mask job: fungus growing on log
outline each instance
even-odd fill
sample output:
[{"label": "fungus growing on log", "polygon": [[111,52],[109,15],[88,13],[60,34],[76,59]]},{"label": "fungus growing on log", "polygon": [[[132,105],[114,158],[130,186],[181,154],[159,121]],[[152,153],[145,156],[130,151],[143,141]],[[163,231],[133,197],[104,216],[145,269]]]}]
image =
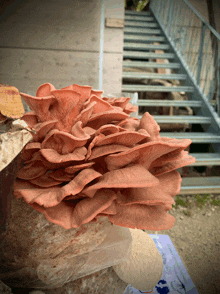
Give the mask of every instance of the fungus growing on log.
[{"label": "fungus growing on log", "polygon": [[48,220],[67,229],[76,228],[86,223],[96,221],[100,216],[105,216],[114,224],[124,227],[159,231],[170,229],[174,224],[175,218],[167,213],[175,202],[173,198],[180,192],[182,178],[176,169],[195,162],[195,158],[191,156],[184,150],[193,142],[188,139],[180,140],[160,137],[160,128],[152,116],[146,112],[140,119],[129,117],[130,113],[135,112],[138,107],[130,105],[128,97],[114,98],[101,97],[102,91],[94,91],[90,86],[80,86],[75,84],[58,90],[51,84],[47,83],[42,85],[37,89],[36,97],[22,93],[19,93],[32,110],[21,118],[31,127],[37,131],[33,136],[33,141],[27,144],[23,151],[22,158],[23,159],[14,188],[14,194],[16,198],[22,198],[36,210],[43,213]]},{"label": "fungus growing on log", "polygon": [[18,89],[12,86],[4,84],[0,84],[0,123],[6,117],[16,119],[20,118],[25,112]]}]

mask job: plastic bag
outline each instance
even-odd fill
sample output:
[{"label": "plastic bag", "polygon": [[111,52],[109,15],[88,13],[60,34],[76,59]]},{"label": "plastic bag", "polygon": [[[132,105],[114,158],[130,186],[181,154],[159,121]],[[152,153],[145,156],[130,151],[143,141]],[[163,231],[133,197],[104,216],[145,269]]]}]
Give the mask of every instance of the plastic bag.
[{"label": "plastic bag", "polygon": [[16,177],[20,158],[21,152],[23,148],[32,138],[31,132],[26,129],[20,130],[17,129],[28,127],[24,121],[18,120],[10,122],[10,132],[6,133],[0,127],[0,242],[7,232],[8,220],[10,213],[10,207],[12,190],[14,181]]},{"label": "plastic bag", "polygon": [[[76,256],[68,260],[60,260],[59,265],[57,265],[57,260],[48,260],[42,261],[40,265],[37,268],[37,274],[40,280],[50,287],[55,285],[59,286],[62,284],[67,283],[91,274],[106,268],[120,263],[127,259],[129,256],[131,248],[131,235],[128,228],[124,228],[118,227],[113,225],[109,233],[101,244],[99,245],[91,252]],[[78,270],[73,273],[73,269],[78,263],[79,259],[84,260],[83,264]]]},{"label": "plastic bag", "polygon": [[17,120],[12,123],[12,127],[9,132],[0,134],[0,171],[4,169],[21,151],[26,144],[33,138],[30,132],[26,129],[21,130],[17,131],[17,128],[23,128],[28,125],[24,121],[22,126],[21,123],[20,125],[21,120]]},{"label": "plastic bag", "polygon": [[117,226],[113,225],[111,230],[102,243],[93,251],[89,253],[88,261],[83,267],[78,274],[77,279],[90,274],[105,268],[119,264],[124,261],[131,257],[132,239],[131,234],[128,228],[122,227]]},{"label": "plastic bag", "polygon": [[132,239],[129,229],[116,226],[109,222],[108,217],[101,217],[95,222],[82,225],[80,228],[67,230],[50,222],[40,213],[32,208],[21,199],[16,199],[12,197],[12,211],[9,225],[8,236],[2,241],[0,260],[0,280],[10,287],[44,289],[50,289],[63,286],[64,284],[75,280],[111,266],[118,264],[130,257]]}]

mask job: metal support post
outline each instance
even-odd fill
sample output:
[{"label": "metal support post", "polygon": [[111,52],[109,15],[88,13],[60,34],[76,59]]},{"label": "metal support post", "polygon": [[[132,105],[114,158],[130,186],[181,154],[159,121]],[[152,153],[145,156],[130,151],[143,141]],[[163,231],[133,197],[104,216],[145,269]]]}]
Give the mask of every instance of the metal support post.
[{"label": "metal support post", "polygon": [[170,37],[170,31],[172,19],[173,13],[173,0],[170,0],[169,11],[168,23],[167,28],[167,32]]},{"label": "metal support post", "polygon": [[219,43],[217,43],[217,82],[216,80],[217,84],[217,88],[216,103],[218,116],[220,117],[220,52]]},{"label": "metal support post", "polygon": [[200,44],[199,55],[198,60],[197,77],[197,83],[200,87],[200,76],[202,68],[203,51],[204,40],[206,27],[204,23],[202,23],[202,27],[200,40]]}]

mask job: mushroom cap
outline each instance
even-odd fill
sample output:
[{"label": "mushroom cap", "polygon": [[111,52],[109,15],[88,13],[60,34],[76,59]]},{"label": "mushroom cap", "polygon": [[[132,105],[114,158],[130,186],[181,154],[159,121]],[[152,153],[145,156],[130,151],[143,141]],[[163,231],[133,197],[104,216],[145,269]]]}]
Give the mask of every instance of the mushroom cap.
[{"label": "mushroom cap", "polygon": [[94,222],[104,216],[117,226],[150,230],[169,230],[174,224],[176,219],[167,213],[175,202],[174,197],[180,192],[182,179],[179,173],[175,169],[195,162],[195,158],[191,156],[184,150],[193,142],[187,138],[182,140],[160,137],[160,128],[152,116],[147,112],[140,119],[129,117],[130,113],[137,110],[129,103],[130,97],[113,98],[101,97],[102,91],[92,90],[91,86],[81,86],[74,84],[59,90],[49,83],[45,83],[38,88],[35,96],[20,93],[32,110],[21,118],[37,131],[32,140],[24,149],[22,156],[23,164],[20,168],[14,190],[15,197],[22,198],[32,207],[45,215],[48,220],[67,229],[76,228],[88,222]]},{"label": "mushroom cap", "polygon": [[24,115],[25,111],[22,102],[21,97],[19,93],[18,89],[12,86],[7,85],[3,84],[0,84],[0,113],[4,116],[11,118],[20,118]]}]

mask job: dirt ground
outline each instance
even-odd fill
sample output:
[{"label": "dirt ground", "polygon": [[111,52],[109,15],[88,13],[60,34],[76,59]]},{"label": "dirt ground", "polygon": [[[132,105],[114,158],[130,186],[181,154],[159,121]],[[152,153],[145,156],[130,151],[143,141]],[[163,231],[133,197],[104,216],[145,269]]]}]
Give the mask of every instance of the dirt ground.
[{"label": "dirt ground", "polygon": [[[202,209],[196,206],[194,199],[193,201],[195,195],[182,195],[181,198],[192,203],[192,207],[190,210],[190,216],[186,213],[189,209],[182,206],[177,206],[177,207],[168,212],[175,217],[176,221],[173,228],[167,231],[162,231],[156,233],[169,235],[187,270],[199,294],[220,294],[220,206],[215,206],[208,201]],[[105,278],[107,282],[103,287],[99,286],[101,290],[93,293],[109,294],[112,293],[123,293],[124,290],[127,284],[119,279],[111,267],[92,275],[86,277],[89,287],[94,279],[96,287],[100,281],[100,285],[105,284],[103,279]],[[220,194],[213,194],[210,198],[220,201]],[[114,281],[113,286],[115,283],[118,288],[116,292],[112,290],[112,281]],[[63,290],[63,292],[52,292],[55,293],[75,293]],[[145,231],[150,234],[155,234],[155,231]],[[12,292],[15,293],[24,294],[24,292]],[[91,293],[87,291],[82,293]]]},{"label": "dirt ground", "polygon": [[[173,208],[169,213],[175,217],[176,221],[174,226],[171,230],[156,232],[159,234],[169,235],[189,274],[195,286],[200,294],[220,294],[220,207],[208,203],[201,209],[196,206],[192,200],[191,216],[184,214],[189,209],[179,205],[177,208]],[[192,199],[192,195],[181,195],[181,198],[186,200]],[[220,200],[220,194],[211,195],[212,199],[216,199]],[[155,231],[145,231],[150,234],[155,234]]]}]

